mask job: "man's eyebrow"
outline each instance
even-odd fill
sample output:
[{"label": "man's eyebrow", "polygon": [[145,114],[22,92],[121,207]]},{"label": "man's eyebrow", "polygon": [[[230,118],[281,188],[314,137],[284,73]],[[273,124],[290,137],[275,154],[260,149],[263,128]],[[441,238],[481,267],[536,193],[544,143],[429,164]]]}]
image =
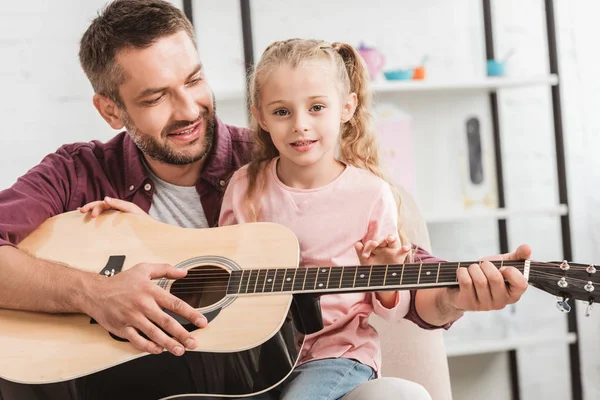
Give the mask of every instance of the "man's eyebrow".
[{"label": "man's eyebrow", "polygon": [[196,75],[203,69],[203,66],[200,62],[188,76],[186,79],[186,81],[191,79],[192,77]]},{"label": "man's eyebrow", "polygon": [[[138,100],[151,95],[164,92],[168,90],[168,87],[161,87],[159,88],[148,88],[142,91],[136,98]],[[203,67],[202,64],[198,64],[190,74],[186,77],[186,81],[190,80],[193,76],[197,74],[201,71]]]}]

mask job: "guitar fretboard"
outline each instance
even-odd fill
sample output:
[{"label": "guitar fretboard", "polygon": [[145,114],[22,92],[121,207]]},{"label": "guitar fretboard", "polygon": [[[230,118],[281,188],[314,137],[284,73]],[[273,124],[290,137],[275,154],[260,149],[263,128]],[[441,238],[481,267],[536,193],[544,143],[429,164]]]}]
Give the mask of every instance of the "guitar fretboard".
[{"label": "guitar fretboard", "polygon": [[[227,290],[227,295],[239,295],[265,293],[314,293],[372,291],[396,288],[450,286],[457,285],[456,270],[462,263],[423,263],[416,264],[381,265],[363,266],[312,267],[290,268],[260,269],[250,269],[232,272],[229,279]],[[496,266],[501,267],[504,262],[498,262]],[[462,264],[468,266],[471,262]]]}]

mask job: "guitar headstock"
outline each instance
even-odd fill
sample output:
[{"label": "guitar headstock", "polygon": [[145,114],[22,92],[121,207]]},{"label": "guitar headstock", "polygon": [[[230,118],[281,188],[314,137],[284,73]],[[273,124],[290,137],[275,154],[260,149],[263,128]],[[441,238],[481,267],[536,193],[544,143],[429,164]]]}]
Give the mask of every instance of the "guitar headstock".
[{"label": "guitar headstock", "polygon": [[588,303],[586,314],[588,317],[592,306],[596,302],[600,302],[600,273],[592,263],[588,265],[564,261],[543,263],[531,261],[530,267],[529,280],[530,285],[561,298],[557,303],[557,307],[560,311],[569,312],[571,308],[567,302],[572,299],[584,301]]}]

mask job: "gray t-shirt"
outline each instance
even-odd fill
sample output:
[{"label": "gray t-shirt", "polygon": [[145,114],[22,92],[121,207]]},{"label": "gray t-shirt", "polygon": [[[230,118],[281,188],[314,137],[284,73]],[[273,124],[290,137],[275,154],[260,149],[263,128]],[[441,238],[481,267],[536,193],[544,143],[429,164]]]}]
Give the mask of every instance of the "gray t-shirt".
[{"label": "gray t-shirt", "polygon": [[153,218],[164,223],[185,228],[208,228],[209,226],[199,195],[195,187],[179,186],[169,183],[159,178],[147,168],[150,178],[154,182],[155,188],[151,206],[148,214]]}]

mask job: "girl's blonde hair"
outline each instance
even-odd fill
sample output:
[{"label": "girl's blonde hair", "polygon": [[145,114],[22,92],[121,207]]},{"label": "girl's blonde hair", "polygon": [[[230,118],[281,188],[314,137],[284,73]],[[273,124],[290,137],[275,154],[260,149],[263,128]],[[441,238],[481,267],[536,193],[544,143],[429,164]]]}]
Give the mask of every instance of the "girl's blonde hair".
[{"label": "girl's blonde hair", "polygon": [[[358,168],[364,169],[383,179],[390,185],[398,207],[398,234],[403,244],[409,243],[400,225],[400,195],[395,187],[382,171],[378,148],[376,144],[371,113],[372,95],[369,84],[370,79],[361,57],[351,45],[338,42],[330,44],[325,41],[296,39],[275,42],[268,46],[256,66],[249,83],[250,95],[249,102],[256,110],[260,110],[260,91],[269,74],[274,68],[284,65],[294,68],[315,60],[328,60],[334,63],[342,95],[355,93],[357,97],[357,107],[351,119],[342,125],[339,144],[341,161]],[[279,155],[269,133],[262,129],[257,119],[253,117],[251,123],[255,143],[254,154],[248,168],[248,189],[246,193],[246,204],[250,220],[257,221],[260,214],[260,194],[264,185],[263,172],[268,162]]]}]

